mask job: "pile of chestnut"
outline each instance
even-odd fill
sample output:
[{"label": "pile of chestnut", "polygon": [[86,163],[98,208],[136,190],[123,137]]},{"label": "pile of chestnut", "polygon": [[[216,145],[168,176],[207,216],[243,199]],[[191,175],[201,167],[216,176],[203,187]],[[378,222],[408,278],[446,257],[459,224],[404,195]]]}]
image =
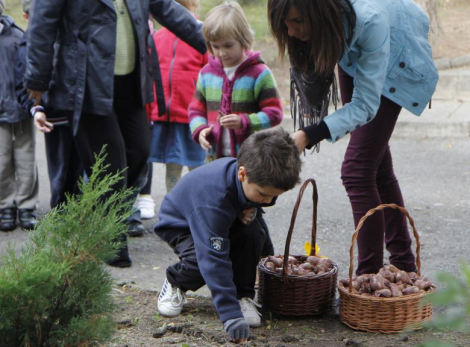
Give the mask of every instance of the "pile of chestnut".
[{"label": "pile of chestnut", "polygon": [[[417,294],[435,288],[434,284],[429,281],[426,277],[419,276],[414,272],[408,272],[400,270],[392,265],[387,265],[379,270],[378,274],[364,274],[353,278],[352,281],[353,292],[361,295],[381,297],[399,297],[405,295]],[[342,279],[339,284],[348,290],[349,284],[349,279]]]},{"label": "pile of chestnut", "polygon": [[[318,256],[300,257],[297,258],[293,256],[288,256],[288,265],[285,272],[289,275],[298,276],[315,276],[323,274],[328,272],[333,269],[333,263],[330,259],[317,257]],[[276,273],[283,274],[283,269],[284,257],[282,254],[277,256],[269,256],[264,264],[265,268],[270,271]]]}]

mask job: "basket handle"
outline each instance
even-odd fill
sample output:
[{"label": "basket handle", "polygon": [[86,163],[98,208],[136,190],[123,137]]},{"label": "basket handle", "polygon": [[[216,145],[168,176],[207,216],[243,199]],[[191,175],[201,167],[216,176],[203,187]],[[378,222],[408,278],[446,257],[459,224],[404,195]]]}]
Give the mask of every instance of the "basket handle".
[{"label": "basket handle", "polygon": [[285,282],[287,283],[287,270],[289,251],[292,235],[297,214],[298,209],[303,196],[303,194],[309,183],[311,183],[313,187],[312,200],[313,198],[313,216],[311,234],[311,248],[310,255],[315,255],[316,234],[317,228],[317,215],[318,195],[316,183],[313,178],[309,178],[305,180],[300,189],[295,206],[294,207],[292,215],[289,229],[285,245],[284,259],[283,268],[283,277]]},{"label": "basket handle", "polygon": [[382,204],[374,208],[369,210],[360,220],[352,237],[352,240],[350,248],[350,256],[349,279],[349,293],[351,293],[353,288],[352,285],[353,268],[354,246],[358,236],[359,231],[367,218],[372,215],[377,211],[383,210],[386,208],[390,208],[397,209],[403,213],[408,219],[413,231],[413,234],[416,240],[416,257],[417,273],[419,277],[421,274],[420,270],[421,266],[420,259],[420,243],[419,236],[416,230],[413,220],[406,209],[398,205],[391,203],[393,204]]}]

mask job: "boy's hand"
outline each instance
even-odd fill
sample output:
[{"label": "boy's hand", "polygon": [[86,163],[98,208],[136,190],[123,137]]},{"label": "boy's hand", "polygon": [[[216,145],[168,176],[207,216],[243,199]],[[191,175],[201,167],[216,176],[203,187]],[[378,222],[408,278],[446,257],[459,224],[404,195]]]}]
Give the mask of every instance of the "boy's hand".
[{"label": "boy's hand", "polygon": [[230,319],[224,323],[224,329],[227,334],[228,338],[235,343],[240,343],[248,341],[250,334],[250,329],[248,323],[245,318],[237,318],[235,319]]},{"label": "boy's hand", "polygon": [[211,149],[212,147],[210,143],[207,139],[208,137],[211,133],[214,126],[215,125],[212,125],[208,128],[206,128],[202,130],[199,134],[199,138],[198,139],[200,144],[203,149],[207,151]]},{"label": "boy's hand", "polygon": [[248,225],[249,224],[253,221],[256,216],[256,214],[257,210],[253,207],[252,208],[246,209],[241,212],[238,217],[244,225]]},{"label": "boy's hand", "polygon": [[36,127],[37,128],[41,131],[45,133],[48,133],[52,131],[54,127],[52,123],[48,122],[46,118],[46,114],[43,112],[39,111],[35,113],[34,119],[34,123]]},{"label": "boy's hand", "polygon": [[228,129],[241,129],[243,125],[242,126],[242,121],[240,116],[235,114],[231,114],[225,115],[219,112],[219,121],[220,125]]}]

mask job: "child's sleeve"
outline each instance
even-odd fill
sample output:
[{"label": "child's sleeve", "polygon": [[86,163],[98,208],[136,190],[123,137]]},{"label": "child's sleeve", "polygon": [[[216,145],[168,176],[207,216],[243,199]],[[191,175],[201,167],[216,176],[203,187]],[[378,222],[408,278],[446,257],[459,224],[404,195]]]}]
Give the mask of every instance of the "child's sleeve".
[{"label": "child's sleeve", "polygon": [[27,64],[24,84],[27,89],[43,92],[49,90],[49,84],[52,78],[55,61],[55,47],[54,42],[56,41],[59,28],[62,24],[64,8],[68,5],[62,0],[37,0],[32,3],[31,14],[28,24],[28,47],[26,59]]},{"label": "child's sleeve", "polygon": [[273,127],[281,123],[283,118],[283,109],[276,83],[273,75],[269,68],[266,67],[264,71],[260,74],[256,80],[255,85],[254,95],[259,106],[260,112],[249,114],[242,114],[242,129],[238,130],[245,134],[248,130],[251,134],[256,131]]},{"label": "child's sleeve", "polygon": [[199,143],[199,133],[204,129],[209,127],[208,123],[207,114],[207,104],[206,100],[204,82],[203,75],[199,72],[198,79],[196,89],[192,100],[188,108],[189,125],[193,140],[197,143]]},{"label": "child's sleeve", "polygon": [[34,105],[34,101],[29,99],[29,93],[25,87],[23,81],[24,75],[26,71],[26,44],[20,44],[18,48],[15,67],[14,71],[15,77],[15,89],[16,97],[18,101],[23,109],[29,111],[32,106]]},{"label": "child's sleeve", "polygon": [[222,322],[232,319],[243,317],[237,298],[237,293],[233,278],[232,263],[230,259],[230,247],[229,230],[233,222],[232,214],[230,208],[221,208],[206,205],[197,207],[188,218],[189,225],[194,242],[198,266],[202,276],[211,292],[214,305],[221,321]]}]

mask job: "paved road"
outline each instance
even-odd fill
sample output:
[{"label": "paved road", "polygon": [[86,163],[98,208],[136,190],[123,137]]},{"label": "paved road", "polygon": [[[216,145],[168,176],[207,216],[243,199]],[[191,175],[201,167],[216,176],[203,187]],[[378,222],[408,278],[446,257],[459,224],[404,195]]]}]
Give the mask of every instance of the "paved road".
[{"label": "paved road", "polygon": [[[431,110],[426,110],[421,117],[416,117],[404,111],[399,118],[391,145],[396,173],[400,181],[405,200],[405,206],[413,219],[421,239],[422,272],[430,276],[439,269],[459,274],[459,263],[461,259],[470,264],[469,240],[470,207],[470,84],[468,79],[470,68],[466,67],[457,70],[448,70],[441,73],[441,77]],[[317,182],[319,194],[317,243],[321,246],[321,252],[339,264],[339,278],[346,278],[349,265],[349,248],[354,227],[349,202],[340,179],[340,167],[348,139],[347,137],[334,144],[322,143],[320,153],[308,154],[304,157],[303,178],[313,177]],[[176,261],[176,257],[165,243],[159,240],[151,230],[157,218],[143,222],[148,231],[144,237],[130,240],[130,250],[134,265],[128,269],[108,268],[118,282],[133,281],[142,289],[159,290],[165,278],[165,267]],[[299,187],[281,196],[276,206],[266,210],[266,217],[277,253],[283,253],[293,207],[297,198]],[[312,205],[309,188],[299,211],[291,247],[291,254],[303,254],[303,244],[310,239]],[[37,151],[40,185],[39,213],[44,215],[49,209],[49,187],[44,150],[44,136],[37,133]],[[19,250],[29,234],[18,229],[9,233],[0,232],[0,254],[4,252],[6,245],[11,244]],[[153,190],[152,195],[158,207],[165,193],[163,164],[154,164]],[[292,122],[286,117],[282,125],[292,132]],[[208,294],[208,290],[204,287],[198,293]]]},{"label": "paved road", "polygon": [[[391,146],[396,172],[401,184],[404,195],[406,207],[414,220],[421,239],[422,272],[428,276],[438,270],[443,270],[458,274],[460,258],[470,263],[468,234],[470,223],[470,138],[453,138],[448,136],[428,138],[396,135],[391,142]],[[318,237],[317,241],[321,248],[321,252],[337,262],[340,269],[339,278],[346,278],[349,265],[349,251],[350,241],[354,228],[349,203],[340,179],[340,166],[348,139],[345,138],[334,144],[322,143],[320,153],[308,154],[304,157],[303,178],[313,177],[317,182],[319,194],[318,219]],[[155,220],[144,221],[149,231],[144,237],[130,240],[130,249],[134,264],[130,269],[109,268],[117,281],[133,281],[141,288],[152,290],[159,290],[164,280],[165,268],[177,259],[166,244],[162,242],[151,232]],[[298,193],[299,187],[281,196],[277,205],[267,210],[266,217],[277,253],[284,253],[285,239],[289,225],[293,207]],[[304,196],[304,200],[299,211],[291,247],[291,254],[303,254],[303,244],[310,239],[311,216],[312,206],[309,189]],[[39,212],[44,213],[48,212],[49,192],[42,134],[37,133],[38,143],[37,147],[40,178],[40,197]],[[153,190],[152,194],[158,206],[164,195],[164,165],[154,164]],[[0,233],[0,253],[10,241],[19,249],[22,243],[27,237],[27,233],[18,229],[9,233]],[[208,295],[208,290],[204,287],[199,293]]]}]

